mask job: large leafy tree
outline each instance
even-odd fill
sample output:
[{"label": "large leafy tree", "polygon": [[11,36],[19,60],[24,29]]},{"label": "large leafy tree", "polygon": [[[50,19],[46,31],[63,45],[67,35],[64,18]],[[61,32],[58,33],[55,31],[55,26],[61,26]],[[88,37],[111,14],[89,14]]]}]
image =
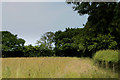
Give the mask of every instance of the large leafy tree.
[{"label": "large leafy tree", "polygon": [[119,44],[120,38],[119,39],[120,33],[120,22],[119,24],[120,20],[120,3],[119,1],[117,2],[71,2],[69,3],[73,4],[73,8],[79,15],[83,15],[87,14],[89,15],[88,20],[84,28],[85,30],[86,28],[86,33],[88,36],[89,37],[94,38],[92,37],[96,38],[98,35],[103,34],[101,35],[106,35],[110,34],[111,36],[115,37],[114,39],[118,44],[116,45],[118,50],[120,47],[120,42]]},{"label": "large leafy tree", "polygon": [[[2,34],[2,40],[1,38],[2,42],[1,40],[2,43],[0,43],[2,46],[2,56],[4,57],[8,57],[19,56],[23,56],[23,54],[21,53],[24,46],[25,40],[21,38],[18,38],[17,35],[15,35],[11,33],[8,31],[0,31],[0,34]],[[16,53],[15,54],[15,52],[16,52]],[[22,54],[19,54],[20,53]]]},{"label": "large leafy tree", "polygon": [[120,35],[120,3],[119,1],[117,2],[70,2],[70,4],[73,4],[73,8],[79,15],[83,15],[87,14],[89,15],[87,23],[86,23],[84,28],[81,34],[78,35],[73,38],[74,39],[74,43],[79,45],[79,49],[78,50],[83,52],[83,55],[86,56],[92,56],[94,52],[95,53],[97,50],[104,49],[120,49],[120,41],[119,43],[120,39],[119,37]]},{"label": "large leafy tree", "polygon": [[36,44],[40,46],[41,45],[45,45],[43,46],[49,49],[53,49],[54,42],[53,44],[54,33],[52,32],[47,32],[39,39],[41,40],[37,40]]},{"label": "large leafy tree", "polygon": [[40,39],[41,40],[37,40],[36,44],[39,46],[39,50],[40,56],[53,56],[54,54],[53,47],[54,49],[54,43],[53,39],[54,37],[54,33],[52,32],[47,32],[44,34],[43,35]]},{"label": "large leafy tree", "polygon": [[73,42],[74,42],[72,38],[80,33],[80,29],[79,28],[75,29],[71,28],[70,30],[70,28],[66,28],[66,30],[62,32],[63,31],[57,31],[55,34],[54,40],[55,44],[55,49],[54,49],[56,53],[55,52],[56,56],[78,56],[77,47]]},{"label": "large leafy tree", "polygon": [[[120,33],[120,23],[119,25],[120,17],[120,3],[118,2],[69,2],[73,5],[73,9],[80,15],[84,15],[87,14],[89,15],[87,23],[86,23],[84,28],[76,30],[77,29],[66,29],[66,30],[62,32],[63,31],[58,31],[55,33],[55,37],[54,39],[55,43],[55,47],[56,55],[65,56],[83,56],[87,56],[92,57],[97,50],[106,49],[119,49],[120,47],[120,42],[119,44],[120,38],[119,39]],[[76,32],[80,32],[78,33],[76,35]]]}]

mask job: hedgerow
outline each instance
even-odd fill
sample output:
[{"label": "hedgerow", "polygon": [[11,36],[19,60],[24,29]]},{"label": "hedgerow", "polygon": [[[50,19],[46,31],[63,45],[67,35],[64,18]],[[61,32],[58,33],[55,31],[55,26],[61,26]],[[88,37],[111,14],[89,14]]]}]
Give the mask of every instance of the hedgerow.
[{"label": "hedgerow", "polygon": [[108,68],[112,68],[113,72],[117,72],[120,71],[120,66],[119,68],[120,64],[120,51],[118,50],[99,50],[101,51],[97,51],[93,58],[96,64],[97,62],[99,66]]},{"label": "hedgerow", "polygon": [[120,55],[119,51],[117,50],[101,50],[97,52],[96,53],[93,58],[95,59],[93,60],[99,61],[103,61],[116,63],[120,61],[119,55]]}]

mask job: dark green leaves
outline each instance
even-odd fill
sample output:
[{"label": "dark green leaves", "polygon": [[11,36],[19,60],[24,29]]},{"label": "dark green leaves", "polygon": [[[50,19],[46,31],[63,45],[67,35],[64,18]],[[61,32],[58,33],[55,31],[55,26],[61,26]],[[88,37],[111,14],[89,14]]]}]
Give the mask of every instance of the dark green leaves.
[{"label": "dark green leaves", "polygon": [[23,53],[22,53],[25,41],[26,40],[16,37],[18,36],[11,33],[8,31],[1,31],[0,34],[2,34],[2,45],[1,43],[2,47],[2,56],[5,57],[10,57],[19,56],[23,56]]}]

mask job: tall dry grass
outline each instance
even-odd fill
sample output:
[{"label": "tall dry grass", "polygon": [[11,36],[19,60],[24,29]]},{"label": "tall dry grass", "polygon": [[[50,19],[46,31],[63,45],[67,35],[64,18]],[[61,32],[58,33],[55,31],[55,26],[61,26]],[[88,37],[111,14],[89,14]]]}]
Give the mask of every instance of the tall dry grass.
[{"label": "tall dry grass", "polygon": [[0,58],[0,80],[1,80],[2,76],[2,58]]},{"label": "tall dry grass", "polygon": [[41,57],[39,58],[3,58],[2,61],[2,77],[5,78],[113,78],[117,77],[117,74],[114,73],[110,71],[102,69],[103,68],[97,68],[99,67],[95,66],[93,60],[88,58],[84,58],[68,57]]}]

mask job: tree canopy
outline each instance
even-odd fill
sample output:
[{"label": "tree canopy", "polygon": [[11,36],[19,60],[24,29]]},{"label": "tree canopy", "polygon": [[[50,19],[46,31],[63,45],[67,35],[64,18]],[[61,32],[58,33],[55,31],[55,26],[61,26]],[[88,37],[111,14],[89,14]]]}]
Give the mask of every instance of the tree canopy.
[{"label": "tree canopy", "polygon": [[120,42],[119,44],[120,38],[119,39],[120,33],[120,22],[119,24],[120,20],[120,2],[81,2],[83,3],[79,2],[71,2],[71,4],[73,4],[73,10],[78,11],[76,12],[80,15],[88,14],[89,15],[88,20],[84,28],[86,28],[86,29],[88,33],[85,34],[90,35],[93,37],[97,37],[100,34],[105,35],[109,34],[115,37],[114,40],[118,43],[117,47],[120,48]]},{"label": "tree canopy", "polygon": [[51,49],[53,48],[53,43],[54,33],[52,32],[47,32],[39,39],[41,40],[37,40],[36,44],[39,45],[43,45],[48,48]]},{"label": "tree canopy", "polygon": [[[16,56],[21,56],[21,54],[19,54],[23,48],[24,46],[25,40],[21,38],[18,38],[17,35],[15,35],[11,33],[8,31],[0,31],[0,34],[2,34],[2,42],[1,40],[2,44],[1,42],[2,46],[2,50],[3,54],[2,53],[3,56],[7,55],[9,56],[16,55],[14,56],[18,55]],[[14,54],[12,52],[19,52]]]}]

